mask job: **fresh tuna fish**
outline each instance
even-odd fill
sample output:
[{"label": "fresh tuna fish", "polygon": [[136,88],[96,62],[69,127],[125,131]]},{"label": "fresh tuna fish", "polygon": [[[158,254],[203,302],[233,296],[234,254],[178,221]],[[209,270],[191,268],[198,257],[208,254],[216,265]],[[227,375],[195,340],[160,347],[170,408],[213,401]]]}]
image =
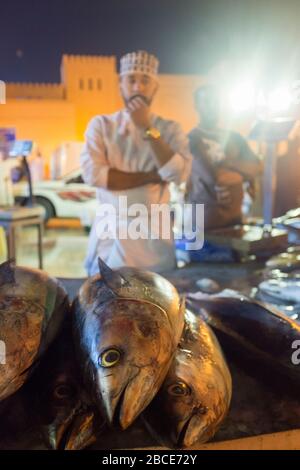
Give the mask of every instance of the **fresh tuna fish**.
[{"label": "fresh tuna fish", "polygon": [[232,388],[231,376],[219,344],[214,334],[208,325],[200,318],[196,316],[190,311],[186,309],[184,331],[171,366],[163,385],[157,395],[144,414],[144,418],[149,428],[167,444],[171,443],[176,446],[189,447],[196,443],[203,443],[212,438],[218,429],[227,414],[231,400]]},{"label": "fresh tuna fish", "polygon": [[223,347],[228,346],[238,354],[263,367],[267,373],[269,369],[276,372],[276,377],[281,374],[300,384],[300,369],[292,360],[295,344],[300,341],[300,325],[282,313],[274,307],[266,306],[260,302],[251,300],[242,295],[238,298],[216,298],[188,299],[188,305],[192,305],[193,311],[200,315],[214,330]]},{"label": "fresh tuna fish", "polygon": [[66,292],[59,282],[42,271],[21,267],[15,267],[9,262],[5,262],[0,267],[0,337],[2,349],[2,359],[0,365],[0,400],[4,399],[19,389],[27,379],[34,366],[38,361],[59,332],[65,316],[69,313],[69,304]]},{"label": "fresh tuna fish", "polygon": [[259,288],[260,292],[273,298],[283,302],[300,303],[300,279],[287,278],[283,280],[281,279],[271,279],[263,281],[259,284]]},{"label": "fresh tuna fish", "polygon": [[150,402],[156,394],[166,375],[181,335],[184,322],[184,305],[173,285],[160,275],[133,268],[123,268],[114,272],[99,259],[101,276],[97,275],[87,280],[80,290],[78,298],[74,303],[75,319],[75,336],[84,375],[88,388],[93,394],[95,401],[110,423],[118,424],[125,430]]}]

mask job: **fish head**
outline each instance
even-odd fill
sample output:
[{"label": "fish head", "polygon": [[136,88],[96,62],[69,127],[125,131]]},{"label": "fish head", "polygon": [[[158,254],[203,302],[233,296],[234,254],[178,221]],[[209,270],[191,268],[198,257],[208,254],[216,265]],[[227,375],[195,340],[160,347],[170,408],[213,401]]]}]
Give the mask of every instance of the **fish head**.
[{"label": "fish head", "polygon": [[20,391],[24,393],[25,407],[33,417],[33,422],[37,430],[41,435],[47,447],[54,449],[81,449],[86,447],[96,439],[96,434],[100,433],[105,421],[94,412],[91,399],[82,382],[73,346],[70,324],[67,321],[64,328],[37,365],[32,375]]},{"label": "fish head", "polygon": [[[227,411],[230,401],[230,395],[224,402],[224,393],[220,394],[220,387],[224,386],[224,378],[220,370],[220,376],[212,375],[210,370],[211,364],[207,360],[207,370],[201,365],[201,376],[199,376],[199,366],[196,361],[191,360],[191,354],[187,351],[182,351],[182,354],[177,354],[168,373],[167,378],[157,396],[155,406],[163,418],[168,427],[162,430],[176,447],[189,447],[196,443],[203,443],[210,439],[216,432],[218,423],[222,421]],[[225,397],[228,392],[225,390]],[[214,377],[213,381],[210,377]]]},{"label": "fish head", "polygon": [[69,410],[69,413],[65,410],[58,414],[52,422],[42,427],[42,432],[44,440],[49,447],[55,450],[80,450],[90,446],[91,445],[96,442],[97,438],[103,431],[106,425],[105,421],[101,417],[94,408],[87,408],[83,406],[80,406],[73,410]]},{"label": "fish head", "polygon": [[105,421],[91,405],[90,401],[82,387],[81,383],[69,369],[65,369],[56,375],[40,390],[36,397],[36,406],[39,413],[39,423],[42,435],[47,446],[53,449],[78,450],[87,447],[96,441],[97,436],[100,434],[105,425]]},{"label": "fish head", "polygon": [[108,303],[102,304],[94,311],[93,321],[86,322],[85,343],[89,345],[89,357],[92,362],[94,380],[92,384],[97,402],[110,424],[118,425],[125,430],[151,401],[161,385],[167,373],[176,345],[172,328],[165,311],[160,307],[149,302],[117,298]]}]

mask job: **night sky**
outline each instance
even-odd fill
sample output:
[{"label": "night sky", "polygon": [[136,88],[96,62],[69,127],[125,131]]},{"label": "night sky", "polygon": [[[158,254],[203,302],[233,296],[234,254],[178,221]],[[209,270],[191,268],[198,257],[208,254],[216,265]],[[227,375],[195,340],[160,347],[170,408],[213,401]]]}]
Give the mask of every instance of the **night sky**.
[{"label": "night sky", "polygon": [[280,71],[285,67],[297,68],[300,61],[300,1],[209,0],[106,0],[3,0],[0,4],[0,80],[26,82],[60,82],[59,68],[62,54],[84,54],[115,55],[119,58],[123,54],[132,50],[145,49],[157,55],[161,61],[160,72],[165,73],[205,73],[219,61],[233,58],[258,57],[272,70]]}]

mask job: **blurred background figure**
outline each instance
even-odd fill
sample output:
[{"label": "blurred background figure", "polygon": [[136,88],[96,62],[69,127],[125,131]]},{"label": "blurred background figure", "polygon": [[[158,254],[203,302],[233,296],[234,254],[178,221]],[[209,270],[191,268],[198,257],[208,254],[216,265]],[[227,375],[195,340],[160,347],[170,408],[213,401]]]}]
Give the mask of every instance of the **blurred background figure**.
[{"label": "blurred background figure", "polygon": [[[81,155],[81,163],[83,179],[86,184],[97,188],[97,198],[100,203],[104,202],[114,209],[108,217],[103,212],[95,218],[90,235],[87,255],[85,265],[89,276],[99,272],[98,255],[113,269],[123,266],[138,267],[156,272],[163,272],[174,268],[176,264],[173,234],[171,229],[168,236],[164,236],[162,224],[151,217],[152,208],[160,204],[169,204],[170,200],[169,183],[180,185],[188,180],[191,168],[192,160],[189,149],[188,139],[177,122],[168,120],[151,112],[151,105],[159,87],[158,78],[158,59],[144,50],[125,54],[120,61],[120,72],[119,85],[124,107],[112,114],[95,116],[89,123],[85,135],[85,143]],[[132,204],[143,204],[146,214],[143,219],[143,237],[125,236],[118,236],[120,228],[127,231],[136,217],[127,216],[127,212],[119,209],[120,203],[125,195],[129,209]],[[164,224],[172,225],[170,216],[164,218]]]},{"label": "blurred background figure", "polygon": [[262,170],[260,160],[253,152],[244,138],[238,133],[218,127],[220,108],[220,97],[217,89],[211,85],[203,85],[195,91],[195,108],[199,115],[199,125],[189,133],[190,148],[194,158],[191,176],[189,183],[189,202],[204,204],[205,219],[204,223],[205,230],[229,226],[242,222],[242,211],[245,186],[251,197],[254,197],[254,179]]},{"label": "blurred background figure", "polygon": [[274,211],[273,216],[278,217],[284,215],[288,210],[300,207],[300,133],[298,128],[297,134],[292,136],[288,143],[287,153],[279,156],[278,155],[276,173],[276,187],[274,203]]}]

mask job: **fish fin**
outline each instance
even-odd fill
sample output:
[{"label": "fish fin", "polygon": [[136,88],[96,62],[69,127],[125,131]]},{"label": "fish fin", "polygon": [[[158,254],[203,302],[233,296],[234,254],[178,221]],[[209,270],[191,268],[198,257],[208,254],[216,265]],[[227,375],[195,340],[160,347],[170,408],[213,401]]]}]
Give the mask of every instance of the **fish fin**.
[{"label": "fish fin", "polygon": [[106,285],[113,291],[122,287],[129,284],[127,280],[120,275],[118,271],[115,271],[110,268],[99,256],[98,258],[98,262],[99,270],[101,277]]},{"label": "fish fin", "polygon": [[15,274],[14,265],[15,261],[14,259],[10,259],[10,260],[3,262],[5,263],[0,264],[0,287],[1,285],[10,284],[15,284]]}]

